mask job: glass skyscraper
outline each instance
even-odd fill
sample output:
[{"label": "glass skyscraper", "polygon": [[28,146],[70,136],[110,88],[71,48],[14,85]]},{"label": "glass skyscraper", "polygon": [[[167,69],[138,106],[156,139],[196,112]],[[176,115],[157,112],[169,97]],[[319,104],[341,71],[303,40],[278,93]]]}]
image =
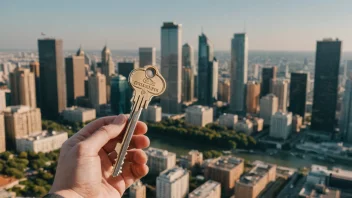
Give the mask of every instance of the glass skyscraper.
[{"label": "glass skyscraper", "polygon": [[289,111],[293,113],[293,115],[300,115],[303,119],[304,120],[306,109],[306,102],[308,87],[308,73],[304,73],[294,72],[296,73],[291,73],[290,93],[289,95],[290,97],[289,102],[290,100]]},{"label": "glass skyscraper", "polygon": [[111,76],[111,109],[114,114],[125,114],[130,112],[131,104],[130,99],[131,101],[132,95],[132,90],[128,83],[127,78],[121,75],[115,75]]}]

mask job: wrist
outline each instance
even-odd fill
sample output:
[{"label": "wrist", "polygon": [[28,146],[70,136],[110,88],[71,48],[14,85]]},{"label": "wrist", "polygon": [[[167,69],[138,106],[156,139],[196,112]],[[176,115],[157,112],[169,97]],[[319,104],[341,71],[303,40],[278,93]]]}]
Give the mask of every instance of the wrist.
[{"label": "wrist", "polygon": [[51,189],[49,193],[56,194],[61,196],[65,198],[83,198],[83,197],[73,190],[63,190],[53,191]]}]

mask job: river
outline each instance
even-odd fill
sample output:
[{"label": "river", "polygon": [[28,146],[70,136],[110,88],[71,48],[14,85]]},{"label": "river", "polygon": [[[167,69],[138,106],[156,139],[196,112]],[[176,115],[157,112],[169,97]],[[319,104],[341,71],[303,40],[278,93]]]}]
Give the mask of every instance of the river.
[{"label": "river", "polygon": [[[269,155],[268,153],[258,152],[251,153],[247,152],[242,152],[234,154],[235,156],[243,158],[247,160],[252,161],[258,160],[279,165],[280,166],[285,166],[295,168],[300,168],[305,167],[310,168],[311,164],[315,164],[330,167],[328,168],[336,167],[346,169],[352,171],[352,164],[349,166],[345,164],[340,164],[314,159],[308,156],[304,159],[294,156],[287,152],[277,153],[278,154]],[[191,143],[187,141],[183,142],[175,141],[177,142],[160,139],[156,137],[151,137],[151,147],[159,148],[167,150],[176,153],[178,157],[186,154],[192,149],[197,149],[195,150],[203,151],[210,150],[207,145],[203,145],[199,143]]]}]

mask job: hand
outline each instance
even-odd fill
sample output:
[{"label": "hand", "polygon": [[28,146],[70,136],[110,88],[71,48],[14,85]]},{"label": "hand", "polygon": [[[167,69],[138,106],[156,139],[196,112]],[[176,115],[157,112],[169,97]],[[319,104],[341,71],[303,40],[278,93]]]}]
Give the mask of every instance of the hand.
[{"label": "hand", "polygon": [[69,139],[64,143],[61,149],[56,173],[53,185],[50,192],[58,194],[64,197],[102,197],[106,198],[111,197],[121,197],[126,189],[137,180],[144,176],[148,173],[147,158],[146,153],[141,149],[148,147],[150,143],[148,137],[144,135],[147,130],[147,126],[142,122],[138,122],[131,141],[129,150],[124,163],[121,174],[116,177],[112,177],[113,165],[117,155],[114,150],[117,142],[121,142],[122,138],[122,132],[126,123],[127,119],[125,115],[120,115],[101,118],[95,121],[90,123]]}]

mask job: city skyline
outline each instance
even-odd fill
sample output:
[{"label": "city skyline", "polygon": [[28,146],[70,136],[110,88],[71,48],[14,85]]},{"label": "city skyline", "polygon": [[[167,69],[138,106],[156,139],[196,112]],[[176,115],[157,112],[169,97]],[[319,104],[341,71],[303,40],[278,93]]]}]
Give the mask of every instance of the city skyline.
[{"label": "city skyline", "polygon": [[[162,21],[173,21],[183,25],[184,35],[183,42],[187,42],[196,48],[197,44],[197,37],[202,29],[212,40],[214,44],[214,50],[230,50],[229,42],[234,33],[246,31],[250,39],[249,50],[261,50],[314,51],[316,41],[326,37],[337,37],[344,42],[343,51],[352,51],[352,39],[349,35],[352,29],[348,24],[351,14],[348,9],[352,3],[347,1],[340,1],[338,5],[325,0],[306,2],[297,1],[288,3],[269,1],[250,4],[245,2],[228,2],[210,6],[203,5],[199,7],[199,1],[186,2],[179,1],[170,6],[163,2],[148,3],[144,2],[128,2],[117,5],[117,2],[110,2],[108,6],[91,2],[86,2],[83,7],[79,2],[70,2],[70,7],[65,7],[63,2],[49,3],[42,1],[39,6],[30,2],[24,2],[2,1],[0,8],[0,17],[4,19],[0,22],[0,26],[5,27],[0,37],[1,49],[36,49],[35,39],[40,38],[41,31],[49,37],[56,37],[66,41],[64,49],[75,49],[81,44],[87,49],[99,49],[104,43],[108,43],[110,49],[137,49],[142,46],[152,46],[160,50],[160,34],[158,30]],[[56,17],[62,10],[66,13],[61,18]],[[182,9],[182,14],[176,11]],[[84,9],[75,9],[80,6]]]}]

